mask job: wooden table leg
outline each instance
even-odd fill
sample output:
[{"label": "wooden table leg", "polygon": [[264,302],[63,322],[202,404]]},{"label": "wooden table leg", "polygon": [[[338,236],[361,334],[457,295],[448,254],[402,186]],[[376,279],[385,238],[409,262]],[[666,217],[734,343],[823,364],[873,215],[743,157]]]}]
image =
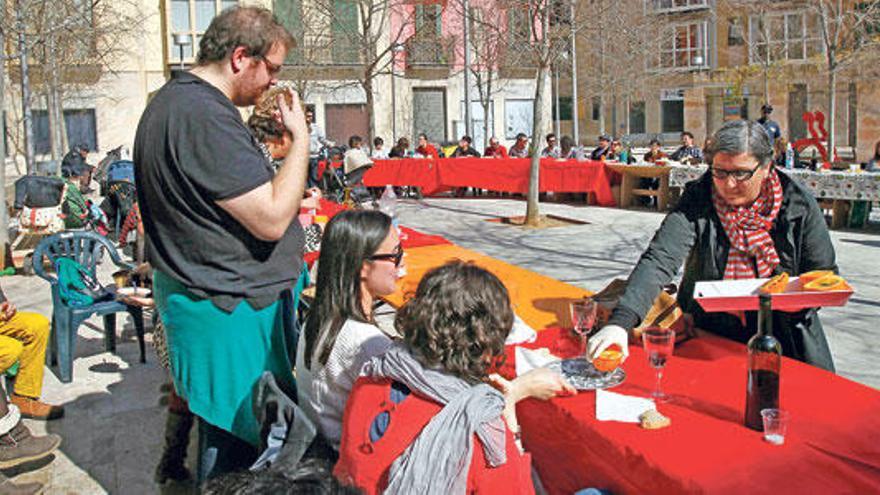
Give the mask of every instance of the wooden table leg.
[{"label": "wooden table leg", "polygon": [[666,211],[668,203],[669,195],[669,178],[668,174],[666,175],[662,175],[658,178],[660,179],[658,191],[657,202],[658,210],[662,212],[662,211]]},{"label": "wooden table leg", "polygon": [[620,195],[621,197],[620,206],[623,208],[627,208],[631,207],[632,203],[632,193],[634,186],[634,181],[632,176],[628,173],[622,173],[621,191]]},{"label": "wooden table leg", "polygon": [[834,199],[832,205],[832,214],[831,229],[838,229],[846,227],[848,219],[849,207],[849,201],[847,200]]}]

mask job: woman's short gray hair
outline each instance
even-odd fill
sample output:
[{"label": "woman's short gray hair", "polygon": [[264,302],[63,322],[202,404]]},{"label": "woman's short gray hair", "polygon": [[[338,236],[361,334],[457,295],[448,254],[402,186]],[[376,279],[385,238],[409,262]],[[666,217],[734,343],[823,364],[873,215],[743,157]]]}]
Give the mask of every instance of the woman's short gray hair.
[{"label": "woman's short gray hair", "polygon": [[711,154],[723,153],[735,155],[746,153],[754,157],[760,165],[765,166],[772,162],[774,157],[774,150],[772,141],[763,126],[756,122],[744,120],[728,121],[714,134],[714,143],[711,150]]}]

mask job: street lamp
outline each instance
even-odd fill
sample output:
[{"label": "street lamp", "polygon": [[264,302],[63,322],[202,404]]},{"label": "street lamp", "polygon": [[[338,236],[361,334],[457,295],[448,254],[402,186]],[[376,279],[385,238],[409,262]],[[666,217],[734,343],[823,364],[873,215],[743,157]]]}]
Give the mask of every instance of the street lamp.
[{"label": "street lamp", "polygon": [[173,36],[173,43],[179,47],[179,68],[182,72],[185,68],[184,59],[184,47],[192,44],[192,38],[190,34],[184,33],[175,33]]},{"label": "street lamp", "polygon": [[401,43],[396,43],[392,45],[391,52],[391,85],[392,107],[392,143],[396,143],[396,91],[395,87],[396,73],[395,68],[396,64],[397,54],[405,52],[405,46]]}]

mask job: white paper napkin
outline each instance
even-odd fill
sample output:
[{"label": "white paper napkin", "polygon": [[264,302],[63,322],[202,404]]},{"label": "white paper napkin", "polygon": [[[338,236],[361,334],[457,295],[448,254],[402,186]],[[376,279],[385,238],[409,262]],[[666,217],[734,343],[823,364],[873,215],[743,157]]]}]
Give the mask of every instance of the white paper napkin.
[{"label": "white paper napkin", "polygon": [[596,392],[596,419],[602,421],[616,421],[634,423],[640,423],[639,416],[645,412],[652,409],[656,409],[655,402],[651,399],[629,396],[599,389]]},{"label": "white paper napkin", "polygon": [[519,317],[515,314],[515,319],[511,330],[505,341],[505,345],[512,345],[535,342],[537,335],[536,331],[527,324]]},{"label": "white paper napkin", "polygon": [[515,347],[515,357],[516,373],[518,377],[536,368],[543,367],[550,363],[560,358],[549,353],[546,348],[535,350],[528,349],[520,347]]}]

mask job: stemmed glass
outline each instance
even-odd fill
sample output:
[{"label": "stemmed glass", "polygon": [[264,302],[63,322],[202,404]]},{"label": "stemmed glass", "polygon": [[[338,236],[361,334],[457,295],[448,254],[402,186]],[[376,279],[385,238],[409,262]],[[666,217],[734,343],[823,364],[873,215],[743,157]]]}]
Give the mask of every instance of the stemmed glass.
[{"label": "stemmed glass", "polygon": [[586,298],[570,303],[570,308],[573,331],[578,339],[581,350],[580,354],[583,354],[587,340],[592,330],[596,320],[597,314],[597,303],[591,298]]},{"label": "stemmed glass", "polygon": [[656,381],[654,390],[652,396],[656,402],[664,402],[668,401],[670,397],[661,390],[661,383],[663,370],[667,360],[672,354],[675,341],[675,332],[670,329],[666,329],[658,327],[652,327],[645,329],[642,334],[643,347],[650,365],[656,370]]}]

